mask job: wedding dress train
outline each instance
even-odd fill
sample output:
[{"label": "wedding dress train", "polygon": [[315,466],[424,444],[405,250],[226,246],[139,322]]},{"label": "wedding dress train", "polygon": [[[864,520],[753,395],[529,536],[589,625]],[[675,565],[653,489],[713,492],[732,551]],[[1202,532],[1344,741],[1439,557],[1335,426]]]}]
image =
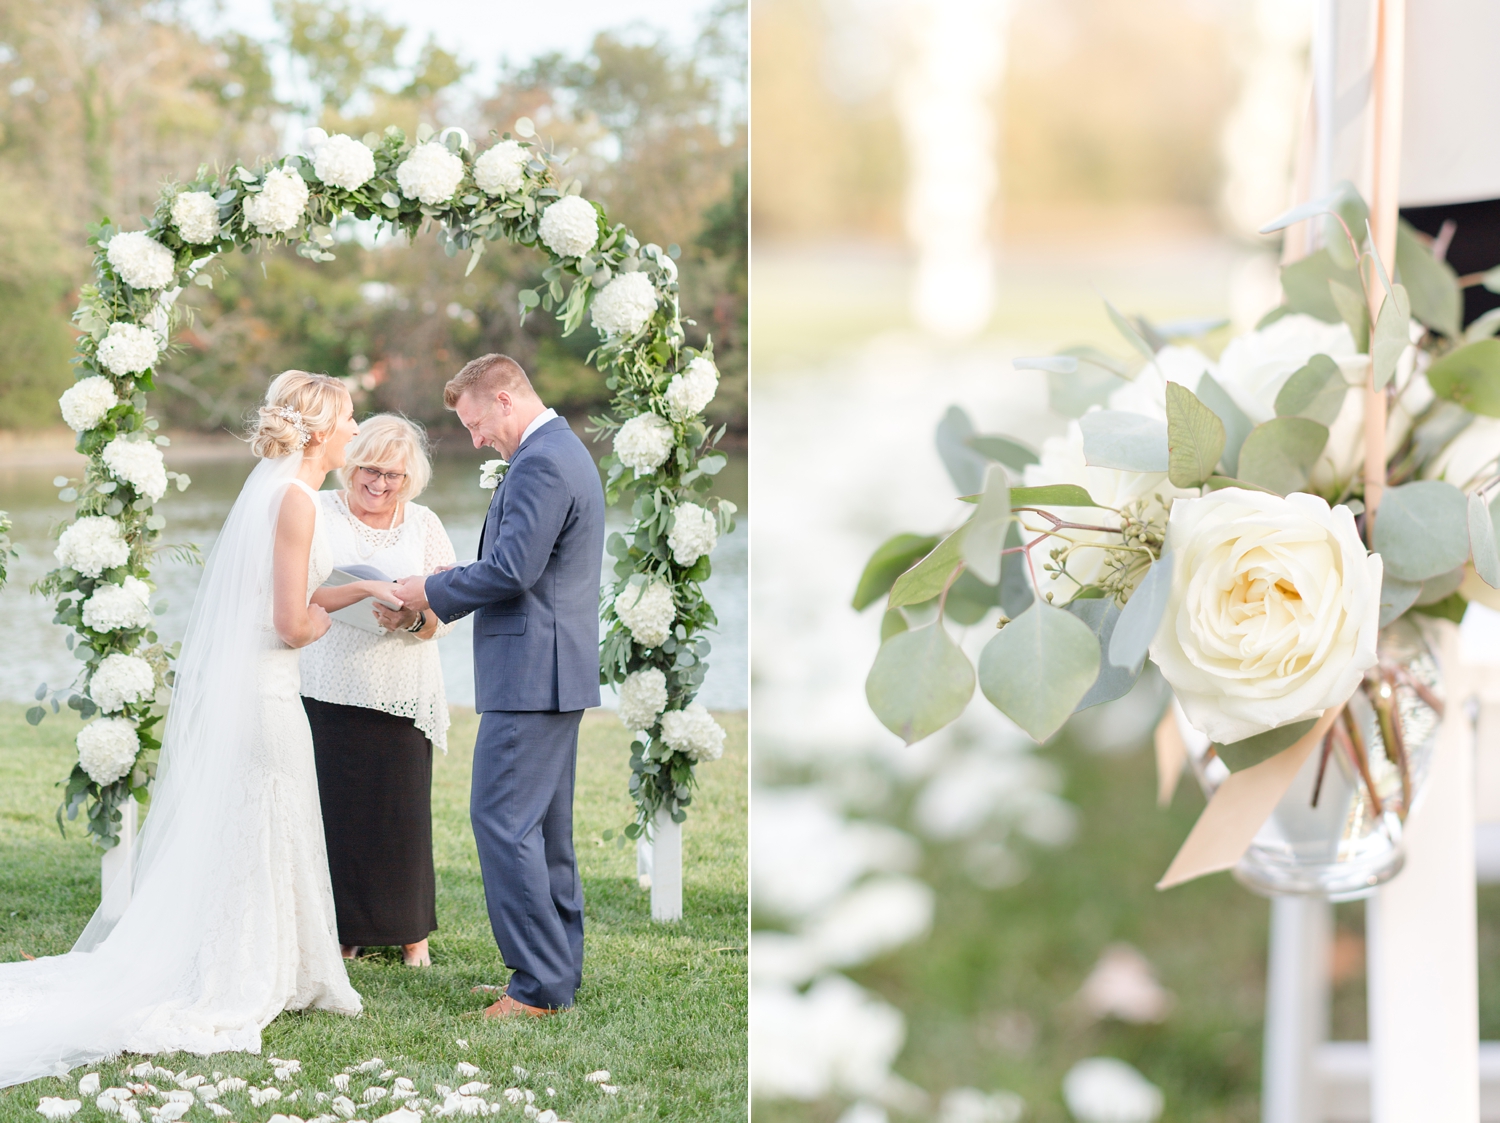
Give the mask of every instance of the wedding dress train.
[{"label": "wedding dress train", "polygon": [[[210,556],[184,640],[152,803],[139,840],[137,864],[131,886],[118,877],[71,953],[27,962],[0,964],[0,1088],[123,1053],[260,1051],[261,1030],[282,1011],[315,1008],[356,1015],[362,1004],[348,979],[337,938],[310,733],[299,695],[298,652],[281,644],[271,624],[273,540],[280,499],[293,486],[315,493],[294,477],[302,458],[300,454],[259,463],[234,505]],[[308,596],[327,576],[333,565],[320,521],[309,558]]]}]

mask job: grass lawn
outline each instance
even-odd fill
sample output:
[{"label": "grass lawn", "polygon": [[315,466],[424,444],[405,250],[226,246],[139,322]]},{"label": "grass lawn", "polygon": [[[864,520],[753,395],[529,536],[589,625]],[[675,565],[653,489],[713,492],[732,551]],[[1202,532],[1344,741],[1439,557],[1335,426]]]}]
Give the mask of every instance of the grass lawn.
[{"label": "grass lawn", "polygon": [[[729,732],[724,759],[700,769],[701,786],[684,831],[684,921],[667,927],[650,923],[648,894],[636,885],[634,850],[598,842],[602,831],[629,821],[627,736],[610,712],[590,712],[582,725],[575,807],[575,834],[586,903],[585,979],[573,1011],[553,1018],[493,1024],[479,1015],[494,995],[470,993],[476,984],[500,985],[506,976],[487,921],[477,857],[468,821],[469,772],[477,718],[455,711],[449,754],[435,761],[433,798],[439,929],[432,937],[432,969],[406,969],[394,949],[352,963],[349,977],[366,1004],[359,1019],[321,1013],[281,1015],[264,1033],[262,1057],[236,1054],[158,1056],[154,1062],[177,1072],[236,1075],[263,1087],[274,1079],[265,1057],[298,1059],[303,1071],[276,1085],[299,1099],[252,1106],[244,1091],[222,1097],[236,1123],[256,1123],[276,1113],[311,1118],[329,1110],[314,1093],[333,1093],[329,1077],[376,1055],[430,1098],[434,1081],[455,1087],[473,1078],[494,1085],[484,1098],[501,1103],[500,1118],[525,1118],[499,1094],[509,1086],[534,1090],[538,1109],[554,1109],[562,1120],[738,1120],[746,1115],[746,724],[744,714],[716,715]],[[0,704],[0,961],[66,952],[98,901],[99,855],[74,827],[61,839],[53,819],[60,792],[53,786],[71,767],[77,721],[66,712],[34,729],[24,723],[24,706]],[[78,1098],[72,1081],[46,1079],[0,1091],[0,1123],[37,1123],[36,1104],[44,1094]],[[96,1067],[105,1086],[124,1084],[122,1069],[142,1059],[130,1056]],[[619,1093],[609,1096],[583,1077],[607,1068]],[[359,1108],[357,1117],[372,1120],[394,1109],[389,1100]],[[112,1119],[88,1101],[74,1123]],[[200,1103],[185,1118],[190,1123],[212,1123],[214,1117]],[[358,1102],[361,1090],[379,1075],[356,1074],[350,1095]],[[460,1060],[480,1067],[478,1077],[454,1076]]]}]

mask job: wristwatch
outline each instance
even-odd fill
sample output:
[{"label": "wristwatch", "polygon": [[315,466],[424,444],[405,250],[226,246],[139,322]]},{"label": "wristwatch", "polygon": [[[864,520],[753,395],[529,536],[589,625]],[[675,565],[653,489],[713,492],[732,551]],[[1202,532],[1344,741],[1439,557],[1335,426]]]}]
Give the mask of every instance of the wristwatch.
[{"label": "wristwatch", "polygon": [[412,626],[408,627],[406,631],[413,634],[419,633],[425,627],[426,621],[425,611],[419,611],[418,617]]}]

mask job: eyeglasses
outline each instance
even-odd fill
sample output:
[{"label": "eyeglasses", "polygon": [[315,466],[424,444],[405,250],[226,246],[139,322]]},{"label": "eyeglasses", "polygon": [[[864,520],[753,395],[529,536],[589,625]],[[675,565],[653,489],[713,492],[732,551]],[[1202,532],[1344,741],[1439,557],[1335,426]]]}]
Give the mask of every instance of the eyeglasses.
[{"label": "eyeglasses", "polygon": [[400,486],[401,482],[408,476],[406,472],[383,472],[376,468],[361,466],[357,469],[362,475],[363,479],[371,483],[378,479],[383,479],[388,486],[393,487]]}]

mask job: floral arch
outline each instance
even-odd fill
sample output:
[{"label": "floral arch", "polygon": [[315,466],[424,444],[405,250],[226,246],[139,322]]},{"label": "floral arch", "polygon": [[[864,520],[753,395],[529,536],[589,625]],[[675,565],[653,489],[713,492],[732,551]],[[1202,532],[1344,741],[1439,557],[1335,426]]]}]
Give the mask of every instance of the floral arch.
[{"label": "floral arch", "polygon": [[[481,153],[463,130],[419,128],[414,143],[395,125],[360,139],[308,130],[304,151],[253,168],[201,169],[190,183],[167,185],[146,230],[123,232],[107,220],[90,232],[96,277],[80,291],[75,383],[60,399],[61,411],[88,462],[81,480],[58,479],[61,500],[76,502],[76,518],[60,532],[56,567],[38,585],[57,602],[56,622],[72,628],[67,643],[85,664],[74,686],[56,693],[86,719],[58,821],[86,808],[87,832],[105,850],[117,844],[124,802],[145,798],[155,774],[159,727],[169,696],[177,645],[165,646],[152,626],[150,568],[166,522],[154,509],[170,486],[186,489],[189,478],[166,469],[157,421],[145,412],[154,369],[183,316],[174,302],[185,284],[213,285],[206,267],[217,254],[288,242],[311,261],[332,260],[333,224],[348,215],[416,236],[432,227],[450,257],[467,251],[471,271],[489,243],[503,238],[547,254],[542,287],[520,293],[522,315],[540,306],[572,333],[588,315],[601,340],[589,356],[614,395],[607,415],[593,419],[598,437],[613,434],[613,452],[604,460],[608,501],[633,500],[631,525],[607,541],[613,584],[602,598],[602,680],[619,685],[621,718],[633,733],[631,790],[637,815],[624,834],[639,838],[659,812],[682,823],[695,785],[695,764],[720,756],[724,733],[694,698],[704,679],[714,612],[702,593],[717,536],[733,528],[733,504],[705,496],[726,460],[701,413],[718,388],[711,350],[685,346],[675,263],[659,246],[640,242],[587,199],[524,117]],[[40,704],[27,713],[34,725],[47,713]]]}]

